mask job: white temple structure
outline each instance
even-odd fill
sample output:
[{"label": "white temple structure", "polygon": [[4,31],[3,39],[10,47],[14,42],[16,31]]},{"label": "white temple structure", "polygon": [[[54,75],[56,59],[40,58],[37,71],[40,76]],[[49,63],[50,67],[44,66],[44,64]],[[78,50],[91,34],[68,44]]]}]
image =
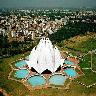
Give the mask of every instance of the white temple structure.
[{"label": "white temple structure", "polygon": [[33,48],[29,56],[29,60],[27,61],[26,62],[30,70],[32,66],[37,72],[41,74],[41,73],[47,69],[48,70],[52,72],[52,73],[56,71],[58,67],[63,65],[64,59],[62,59],[59,51],[57,47],[56,46],[54,47],[49,39],[50,38],[42,38],[37,46]]}]

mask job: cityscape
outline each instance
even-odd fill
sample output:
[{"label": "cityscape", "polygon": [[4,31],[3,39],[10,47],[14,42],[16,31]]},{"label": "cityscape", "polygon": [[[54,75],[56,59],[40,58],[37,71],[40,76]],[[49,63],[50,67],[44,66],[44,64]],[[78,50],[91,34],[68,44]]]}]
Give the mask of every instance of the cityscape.
[{"label": "cityscape", "polygon": [[[19,3],[15,0],[14,1],[10,0],[10,3],[5,0],[6,2],[4,5],[4,1],[1,1],[0,6],[0,63],[0,96],[56,96],[96,96],[96,90],[95,92],[96,86],[96,6],[94,5],[95,1],[93,0],[92,3],[88,2],[81,2],[75,5],[75,0],[73,2],[71,5],[68,1],[61,0],[61,2],[57,0],[48,1],[40,0],[44,3],[40,3],[40,1],[36,1],[32,0],[29,4],[28,1],[24,0],[24,2],[20,0]],[[65,4],[65,7],[62,5]]]}]

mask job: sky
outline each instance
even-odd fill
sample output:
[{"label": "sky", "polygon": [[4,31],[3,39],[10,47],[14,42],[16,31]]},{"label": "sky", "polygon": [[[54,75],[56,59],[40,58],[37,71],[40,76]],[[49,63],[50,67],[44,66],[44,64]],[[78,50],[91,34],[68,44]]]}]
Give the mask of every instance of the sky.
[{"label": "sky", "polygon": [[49,7],[49,8],[53,7],[51,8],[56,7],[62,7],[66,8],[69,7],[67,8],[72,7],[70,8],[74,7],[72,8],[88,7],[91,8],[89,7],[93,8],[91,7],[96,7],[96,0],[0,0],[0,8],[18,8],[33,7],[42,7],[40,8],[45,7]]}]

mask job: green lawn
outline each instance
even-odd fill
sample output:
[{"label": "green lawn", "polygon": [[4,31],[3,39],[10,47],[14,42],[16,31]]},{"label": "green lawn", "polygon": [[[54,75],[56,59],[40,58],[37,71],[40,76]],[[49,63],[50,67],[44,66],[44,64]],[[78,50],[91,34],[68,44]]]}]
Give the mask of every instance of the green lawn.
[{"label": "green lawn", "polygon": [[87,53],[88,51],[96,49],[96,33],[92,33],[94,34],[90,34],[83,36],[78,36],[71,38],[67,40],[64,40],[64,46],[62,47],[67,48],[75,51],[84,52],[82,53]]},{"label": "green lawn", "polygon": [[[71,86],[70,84],[70,88],[67,92],[64,85],[63,87],[62,85],[62,89],[58,89],[54,88],[55,89],[50,88],[38,90],[32,91],[30,91],[23,85],[21,83],[10,80],[9,81],[7,77],[8,75],[11,70],[10,65],[9,67],[10,62],[11,62],[20,58],[21,56],[22,58],[22,55],[18,55],[16,56],[4,59],[2,60],[4,61],[0,62],[0,87],[5,89],[7,92],[13,96],[25,96],[29,95],[34,96],[96,96],[93,94],[96,94],[96,91],[94,91],[96,87],[96,86],[95,86],[91,88],[87,89],[83,86],[82,86],[75,81],[72,81]],[[88,73],[85,71],[84,71],[86,78],[85,77],[81,77],[79,78],[80,80],[81,81],[86,83],[86,80],[88,84],[93,83],[96,81],[96,78],[92,77],[90,79],[90,76],[95,76],[96,74],[90,73],[90,70]],[[66,82],[65,85],[67,84]]]},{"label": "green lawn", "polygon": [[[11,70],[10,65],[9,67],[10,62],[11,62],[25,56],[21,55],[18,55],[16,56],[15,56],[8,58],[3,59],[1,63],[0,64],[0,87],[6,90],[8,93],[13,95],[14,96],[22,96],[19,94],[23,94],[21,95],[23,96],[29,93],[29,92],[26,87],[23,87],[25,86],[20,83],[10,80],[8,80],[8,75]],[[24,91],[25,90],[27,91]]]},{"label": "green lawn", "polygon": [[[85,75],[79,77],[73,81],[72,82],[70,85],[70,89],[68,90],[65,89],[64,90],[66,84],[67,85],[69,81],[65,83],[64,87],[63,85],[61,88],[63,89],[50,88],[38,90],[29,91],[24,85],[18,82],[10,80],[8,80],[8,75],[11,70],[11,67],[9,66],[10,62],[12,62],[26,56],[26,55],[30,54],[28,53],[29,54],[25,54],[25,56],[21,55],[17,55],[12,57],[6,58],[2,60],[0,60],[0,87],[4,89],[10,94],[13,96],[96,96],[96,84],[95,86],[90,88],[86,88],[86,87],[81,85],[76,82],[77,80],[84,84],[89,85],[95,83],[96,83],[96,74],[94,73],[90,70],[84,70],[82,69]],[[74,54],[78,52],[78,50],[83,53],[84,51],[84,54],[88,51],[92,49],[96,48],[96,43],[94,37],[92,41],[92,43],[89,39],[83,42],[76,43],[72,43],[70,46],[68,44],[67,46],[67,41],[66,44],[62,49],[62,51],[64,47],[66,50],[71,52],[72,53],[74,51],[75,53]],[[87,55],[82,59],[84,60],[79,62],[81,63],[79,64],[81,68],[90,68],[90,55],[91,54]],[[96,54],[93,54],[93,69],[96,70],[96,60],[95,58]],[[75,49],[74,48],[77,50],[73,51],[72,48]],[[14,66],[15,63],[11,64]],[[71,48],[71,50],[69,50],[70,48]],[[69,49],[68,48],[66,47],[69,47]],[[13,76],[14,72],[12,75]],[[68,43],[69,44],[71,43]],[[73,47],[72,46],[73,46],[75,47]]]},{"label": "green lawn", "polygon": [[92,68],[95,72],[96,70],[96,54],[94,52],[92,55]]},{"label": "green lawn", "polygon": [[80,58],[80,67],[83,68],[90,68],[91,66],[91,61],[90,63],[91,59],[91,55],[89,54],[85,55],[81,60]]},{"label": "green lawn", "polygon": [[88,39],[87,41],[85,41],[78,45],[78,50],[82,51],[83,52],[88,52],[88,51],[96,49],[96,38],[92,38]]},{"label": "green lawn", "polygon": [[85,75],[82,76],[77,78],[76,80],[80,81],[80,82],[85,84],[86,85],[90,85],[96,83],[96,73],[93,73],[92,70],[89,69],[87,70],[84,69],[83,71]]}]

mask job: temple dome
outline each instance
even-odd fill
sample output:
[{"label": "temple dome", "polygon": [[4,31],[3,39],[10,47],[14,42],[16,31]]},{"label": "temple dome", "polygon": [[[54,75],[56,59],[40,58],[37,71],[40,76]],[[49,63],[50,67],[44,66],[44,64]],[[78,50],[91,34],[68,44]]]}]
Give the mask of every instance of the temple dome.
[{"label": "temple dome", "polygon": [[63,65],[64,59],[61,58],[61,55],[57,47],[52,45],[51,40],[50,42],[49,38],[42,38],[37,46],[34,47],[31,52],[29,56],[29,60],[27,61],[26,62],[30,70],[32,66],[37,72],[41,74],[43,71],[48,70],[52,72],[52,73],[56,71],[58,67]]}]

